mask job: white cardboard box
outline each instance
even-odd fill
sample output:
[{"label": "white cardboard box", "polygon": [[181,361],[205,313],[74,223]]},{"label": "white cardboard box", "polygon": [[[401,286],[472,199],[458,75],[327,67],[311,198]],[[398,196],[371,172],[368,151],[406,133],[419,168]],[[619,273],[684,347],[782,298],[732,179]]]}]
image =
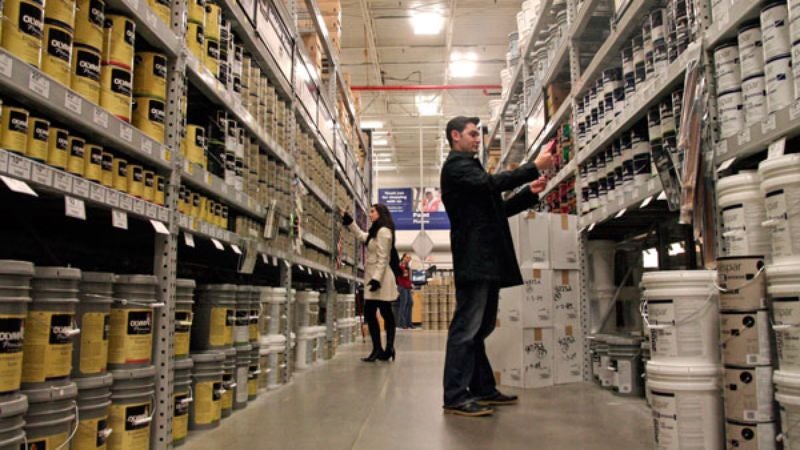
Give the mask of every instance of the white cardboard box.
[{"label": "white cardboard box", "polygon": [[526,263],[521,269],[524,282],[522,289],[522,297],[521,306],[523,314],[522,319],[522,325],[527,328],[538,327],[545,327],[553,325],[553,289],[552,270],[533,268],[531,263]]},{"label": "white cardboard box", "polygon": [[494,371],[496,382],[502,385],[514,387],[524,387],[523,372],[522,341],[522,330],[519,317],[511,315],[512,319],[498,316],[495,330],[485,341],[488,358]]},{"label": "white cardboard box", "polygon": [[549,239],[550,267],[556,269],[579,269],[578,234],[577,232],[578,220],[577,216],[565,214],[550,214],[549,221]]},{"label": "white cardboard box", "polygon": [[583,338],[580,327],[574,327],[569,326],[554,326],[554,333],[555,361],[554,380],[555,384],[563,384],[583,381],[583,351],[584,345]]},{"label": "white cardboard box", "polygon": [[531,267],[543,269],[550,268],[550,239],[549,232],[550,214],[544,213],[529,212],[525,215],[521,216],[519,222],[520,255],[519,259],[522,264],[530,265]]},{"label": "white cardboard box", "polygon": [[570,325],[580,329],[580,280],[579,271],[575,270],[553,270],[552,274],[553,320],[554,325]]},{"label": "white cardboard box", "polygon": [[522,333],[523,345],[524,388],[538,388],[550,386],[554,385],[554,376],[553,372],[554,368],[554,329],[549,328],[525,328]]}]

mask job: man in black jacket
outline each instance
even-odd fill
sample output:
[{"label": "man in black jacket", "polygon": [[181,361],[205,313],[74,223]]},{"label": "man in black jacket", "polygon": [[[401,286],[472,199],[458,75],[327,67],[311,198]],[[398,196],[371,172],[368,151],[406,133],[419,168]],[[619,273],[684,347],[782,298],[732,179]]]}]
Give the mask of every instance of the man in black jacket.
[{"label": "man in black jacket", "polygon": [[[457,306],[449,329],[444,374],[444,412],[468,416],[481,416],[493,413],[492,405],[510,404],[517,402],[517,397],[503,394],[496,389],[493,371],[486,355],[484,341],[494,329],[497,313],[499,289],[522,284],[522,278],[517,261],[507,218],[535,205],[538,201],[538,194],[546,187],[546,180],[540,176],[540,170],[548,169],[552,164],[552,155],[548,152],[540,152],[534,163],[527,163],[514,170],[492,175],[487,173],[476,157],[480,142],[479,119],[458,116],[448,122],[446,131],[451,150],[442,168],[441,177],[442,199],[451,224],[451,244],[455,278]],[[528,183],[505,202],[500,194]]]}]

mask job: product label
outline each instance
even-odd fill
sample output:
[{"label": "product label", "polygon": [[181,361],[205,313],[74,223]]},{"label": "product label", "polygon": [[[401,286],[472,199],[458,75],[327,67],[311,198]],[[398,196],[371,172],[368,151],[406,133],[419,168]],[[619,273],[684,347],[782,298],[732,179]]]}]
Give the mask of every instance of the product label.
[{"label": "product label", "polygon": [[153,58],[153,76],[159,78],[166,79],[167,75],[167,61],[165,57],[156,54]]},{"label": "product label", "polygon": [[235,315],[234,341],[238,343],[247,342],[249,341],[249,310],[236,310]]},{"label": "product label", "polygon": [[641,153],[635,154],[633,158],[634,172],[635,175],[649,175],[651,172],[651,156],[649,152]]},{"label": "product label", "polygon": [[768,220],[774,221],[775,225],[771,229],[771,236],[773,257],[783,257],[792,255],[792,246],[790,230],[788,220],[786,196],[783,189],[780,189],[766,193],[765,204],[766,216]]},{"label": "product label", "polygon": [[744,205],[740,204],[735,204],[723,208],[722,213],[723,233],[724,231],[723,239],[726,245],[728,255],[744,255],[748,254],[748,245],[746,237],[745,214]]},{"label": "product label", "polygon": [[194,392],[195,400],[192,406],[194,413],[194,423],[202,425],[212,423],[220,418],[221,387],[222,383],[209,381],[195,384]]},{"label": "product label", "polygon": [[692,357],[705,356],[705,349],[703,344],[702,327],[689,324],[689,326],[675,325],[680,321],[700,320],[697,316],[699,309],[705,309],[695,302],[680,302],[676,304],[671,300],[648,300],[647,305],[649,323],[657,326],[650,329],[652,354],[673,357],[677,356]]},{"label": "product label", "polygon": [[86,49],[78,48],[74,56],[76,59],[76,76],[87,78],[93,81],[98,82],[101,76],[100,56],[99,53]]},{"label": "product label", "polygon": [[174,396],[173,397],[174,407],[173,412],[172,435],[174,441],[184,439],[188,434],[188,426],[190,402],[187,401],[189,397],[188,394],[179,394]]},{"label": "product label", "polygon": [[[259,310],[250,310],[249,327],[249,336],[251,341],[258,339],[258,332]],[[220,216],[221,210],[221,206],[220,211],[216,214]]]},{"label": "product label", "polygon": [[777,351],[780,362],[780,368],[783,370],[800,370],[800,327],[796,326],[800,324],[800,297],[781,297],[772,299],[774,319],[776,325],[791,325],[788,328],[776,330],[776,337]]},{"label": "product label", "polygon": [[621,359],[617,361],[616,383],[618,392],[623,393],[630,393],[632,390],[632,364],[630,360],[625,360]]},{"label": "product label", "polygon": [[772,405],[773,391],[771,383],[771,368],[767,367],[744,369],[727,368],[725,372],[725,412],[727,418],[743,421],[767,421],[772,420]]},{"label": "product label", "polygon": [[81,317],[80,352],[80,356],[79,369],[82,374],[92,374],[105,372],[107,363],[109,333],[110,331],[110,318],[108,313],[96,312],[94,313],[86,313]]},{"label": "product label", "polygon": [[218,42],[210,39],[209,38],[207,46],[207,56],[216,62],[219,58],[219,46]]},{"label": "product label", "polygon": [[85,151],[84,142],[77,139],[73,139],[70,146],[70,155],[73,157],[83,159]]},{"label": "product label", "polygon": [[152,349],[152,309],[132,310],[119,309],[113,308],[111,312],[110,321],[111,325],[110,329],[109,354],[108,361],[113,364],[146,363],[150,361]]},{"label": "product label", "polygon": [[124,20],[124,39],[127,45],[133,46],[135,41],[135,23],[130,20]]},{"label": "product label", "polygon": [[221,307],[211,309],[211,318],[209,326],[209,342],[211,346],[221,346],[233,343],[233,331],[234,313],[233,309]]},{"label": "product label", "polygon": [[89,19],[90,23],[98,27],[102,27],[104,23],[104,12],[105,4],[100,0],[90,0]]},{"label": "product label", "polygon": [[753,313],[753,314],[721,314],[720,330],[725,364],[743,365],[764,364],[770,363],[769,340],[769,333],[766,315]]},{"label": "product label", "polygon": [[152,122],[163,124],[165,120],[165,116],[164,103],[158,100],[151,99],[149,102],[148,115],[148,119]]},{"label": "product label", "polygon": [[27,440],[27,447],[24,443],[20,447],[26,450],[54,450],[63,446],[69,440],[69,434],[65,432],[33,440]]},{"label": "product label", "polygon": [[192,319],[192,311],[175,311],[175,351],[176,355],[185,355],[189,353],[190,343],[190,335]]},{"label": "product label", "polygon": [[104,450],[106,447],[106,442],[108,438],[106,430],[108,429],[108,416],[102,418],[81,420],[72,443],[72,448],[79,449],[85,449]]},{"label": "product label", "polygon": [[128,97],[130,97],[132,92],[132,80],[131,71],[120,68],[113,68],[111,75],[112,82],[111,91],[118,94]]},{"label": "product label", "polygon": [[223,385],[226,390],[223,394],[221,400],[221,410],[230,410],[233,405],[233,400],[234,388],[230,387],[233,383],[233,373],[224,373],[223,376]]},{"label": "product label", "polygon": [[109,418],[110,426],[113,431],[109,437],[109,447],[113,449],[122,449],[126,450],[143,449],[149,448],[150,440],[150,422],[146,419],[150,417],[150,412],[151,404],[148,402],[143,404],[131,405],[119,405],[111,404],[109,411]]},{"label": "product label", "polygon": [[248,389],[248,367],[242,366],[236,368],[236,374],[237,384],[235,396],[236,396],[236,403],[246,403],[248,399],[249,394]]},{"label": "product label", "polygon": [[656,446],[659,450],[671,450],[678,448],[679,444],[676,402],[674,394],[655,391],[651,389],[650,396]]},{"label": "product label", "polygon": [[14,391],[20,388],[22,370],[23,352],[24,328],[25,315],[2,315],[0,318],[0,393]]},{"label": "product label", "polygon": [[19,3],[19,9],[18,28],[21,32],[37,39],[41,39],[43,34],[43,10],[42,6],[33,3],[23,2],[25,1]]},{"label": "product label", "polygon": [[22,133],[26,134],[28,129],[28,115],[20,111],[18,111],[11,109],[13,110],[9,110],[8,116],[9,118],[8,122],[7,127],[11,132],[15,132]]},{"label": "product label", "polygon": [[52,56],[65,62],[65,63],[69,63],[72,47],[72,38],[70,34],[58,28],[49,28],[49,33],[47,37],[47,53]]},{"label": "product label", "polygon": [[72,339],[69,333],[72,329],[73,316],[70,314],[39,311],[29,311],[25,324],[27,332],[24,341],[24,352],[22,382],[43,382],[50,379],[68,376],[71,369],[72,345]]},{"label": "product label", "polygon": [[143,182],[144,176],[144,170],[140,165],[139,167],[138,165],[133,167],[133,171],[132,175],[133,177],[133,181],[139,183]]}]

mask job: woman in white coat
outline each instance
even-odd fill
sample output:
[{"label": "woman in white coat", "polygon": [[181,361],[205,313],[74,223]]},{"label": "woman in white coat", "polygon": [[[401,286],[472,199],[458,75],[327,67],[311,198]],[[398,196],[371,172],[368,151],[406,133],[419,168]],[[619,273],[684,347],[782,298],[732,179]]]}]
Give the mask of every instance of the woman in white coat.
[{"label": "woman in white coat", "polygon": [[[366,259],[364,281],[365,289],[364,296],[365,300],[364,311],[365,320],[368,326],[373,346],[372,351],[368,357],[361,359],[366,362],[373,362],[377,360],[387,361],[395,358],[394,342],[395,338],[395,320],[392,309],[392,303],[398,299],[398,292],[394,273],[390,266],[390,258],[394,243],[395,227],[390,213],[384,204],[373,204],[369,211],[369,217],[371,225],[367,233],[361,230],[354,222],[351,216],[346,212],[342,213],[343,225],[348,226],[356,235],[358,239],[366,245]],[[383,318],[387,337],[385,350],[381,345],[380,329],[376,313],[379,309]]]}]

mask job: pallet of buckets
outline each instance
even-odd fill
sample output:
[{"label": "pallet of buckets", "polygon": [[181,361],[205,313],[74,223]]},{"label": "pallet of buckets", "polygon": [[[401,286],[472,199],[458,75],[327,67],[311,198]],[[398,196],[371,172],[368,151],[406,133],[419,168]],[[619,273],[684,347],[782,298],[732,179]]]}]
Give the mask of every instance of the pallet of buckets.
[{"label": "pallet of buckets", "polygon": [[337,310],[336,315],[336,335],[337,345],[343,346],[352,344],[356,342],[358,327],[358,320],[355,315],[355,294],[337,294],[336,299],[336,306]]},{"label": "pallet of buckets", "polygon": [[294,366],[299,370],[304,370],[325,359],[330,359],[332,352],[328,349],[327,340],[327,327],[319,325],[319,310],[320,292],[311,290],[296,291],[296,306],[295,325],[297,330],[297,344],[295,354],[296,361]]}]

